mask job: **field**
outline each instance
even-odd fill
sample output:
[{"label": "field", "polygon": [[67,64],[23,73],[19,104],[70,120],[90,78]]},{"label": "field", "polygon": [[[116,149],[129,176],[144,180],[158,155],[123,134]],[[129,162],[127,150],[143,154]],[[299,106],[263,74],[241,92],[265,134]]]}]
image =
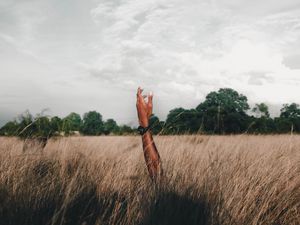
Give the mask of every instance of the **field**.
[{"label": "field", "polygon": [[238,136],[166,136],[154,137],[163,162],[164,180],[158,185],[154,185],[149,179],[144,161],[140,137],[73,137],[50,140],[43,150],[36,144],[23,151],[23,142],[15,138],[0,138],[0,225],[19,224],[25,225],[68,224],[99,224],[131,224],[152,225],[169,224],[175,225],[204,224],[272,225],[287,224],[300,224],[300,136],[294,135],[266,136],[253,136],[242,135]]}]

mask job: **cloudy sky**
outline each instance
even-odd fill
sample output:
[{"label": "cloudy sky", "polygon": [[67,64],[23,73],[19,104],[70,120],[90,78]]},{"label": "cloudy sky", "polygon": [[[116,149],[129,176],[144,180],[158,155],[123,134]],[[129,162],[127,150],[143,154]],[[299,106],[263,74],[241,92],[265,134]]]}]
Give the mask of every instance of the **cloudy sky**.
[{"label": "cloudy sky", "polygon": [[187,108],[196,107],[204,98],[207,93],[222,87],[231,87],[248,96],[249,102],[265,102],[276,107],[285,102],[300,102],[300,0],[188,0],[10,0],[0,0],[0,125],[27,109],[35,114],[48,107],[48,114],[63,116],[73,111],[81,113],[91,110],[98,110],[106,119],[112,117],[120,123],[136,124],[135,99],[135,91],[139,85],[154,92],[154,112],[163,119],[171,108],[181,106]]}]

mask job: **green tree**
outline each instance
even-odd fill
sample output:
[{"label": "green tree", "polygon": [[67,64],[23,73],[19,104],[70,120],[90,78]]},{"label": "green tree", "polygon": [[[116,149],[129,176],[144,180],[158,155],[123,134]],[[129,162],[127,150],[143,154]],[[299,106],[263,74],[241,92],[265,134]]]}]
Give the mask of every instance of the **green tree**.
[{"label": "green tree", "polygon": [[196,133],[200,130],[201,126],[201,120],[199,112],[197,110],[193,109],[188,110],[183,108],[176,108],[172,110],[171,110],[168,115],[166,121],[164,130],[163,134],[179,134]]},{"label": "green tree", "polygon": [[299,105],[295,103],[290,103],[292,104],[284,104],[282,109],[279,111],[281,111],[280,116],[276,121],[277,127],[278,132],[283,132],[285,133],[291,131],[300,132],[300,109]]},{"label": "green tree", "polygon": [[51,118],[50,124],[51,128],[53,130],[54,134],[55,132],[60,133],[62,130],[63,123],[62,119],[57,116],[55,116]]},{"label": "green tree", "polygon": [[211,133],[237,133],[245,131],[247,128],[248,122],[247,124],[248,118],[246,112],[249,108],[247,97],[230,88],[222,88],[217,92],[212,92],[207,95],[205,101],[197,106],[197,110],[199,113],[199,117],[203,126],[205,131]]},{"label": "green tree", "polygon": [[166,128],[165,133],[168,134],[181,134],[185,132],[186,130],[185,124],[184,121],[184,117],[185,109],[180,107],[181,108],[177,108],[170,110],[169,114],[167,115],[166,124]]},{"label": "green tree", "polygon": [[153,114],[150,118],[149,122],[150,124],[152,133],[156,135],[157,134],[161,133],[163,129],[164,123],[163,121],[160,121],[158,117]]},{"label": "green tree", "polygon": [[300,109],[298,104],[294,103],[290,104],[284,104],[282,109],[279,111],[281,112],[280,115],[281,118],[300,118]]},{"label": "green tree", "polygon": [[276,133],[287,133],[291,132],[294,128],[293,129],[293,124],[291,122],[289,118],[276,117],[274,120],[274,121],[276,128]]},{"label": "green tree", "polygon": [[17,120],[18,128],[16,134],[21,138],[29,138],[33,136],[37,131],[36,123],[35,125],[34,122],[34,118],[31,113],[28,110],[18,116]]},{"label": "green tree", "polygon": [[249,127],[248,131],[249,133],[262,134],[272,133],[276,133],[276,127],[274,119],[263,116],[258,118],[253,116],[252,116],[250,117],[249,118]]},{"label": "green tree", "polygon": [[17,132],[19,128],[18,125],[19,124],[15,121],[9,121],[11,122],[7,122],[0,130],[0,135],[9,136],[13,136],[17,135]]},{"label": "green tree", "polygon": [[104,133],[104,125],[101,114],[95,111],[92,111],[85,113],[83,117],[83,123],[80,129],[80,132],[85,135],[99,135]]},{"label": "green tree", "polygon": [[268,106],[264,103],[258,103],[260,104],[255,104],[254,109],[253,107],[252,111],[255,115],[255,117],[253,116],[250,117],[250,126],[248,131],[251,133],[264,134],[269,133],[273,133],[276,131],[276,127],[272,118],[270,118],[270,115]]},{"label": "green tree", "polygon": [[104,134],[108,135],[109,134],[117,134],[119,132],[119,128],[120,129],[115,120],[111,119],[109,119],[105,121],[104,124]]},{"label": "green tree", "polygon": [[78,131],[80,128],[82,122],[81,117],[79,114],[73,112],[71,113],[63,119],[66,127],[71,131]]},{"label": "green tree", "polygon": [[50,121],[49,117],[39,114],[35,117],[32,116],[29,111],[27,111],[18,116],[17,121],[13,123],[15,124],[10,123],[10,129],[12,129],[12,125],[16,131],[15,130],[15,135],[23,139],[32,138],[47,138],[51,137],[54,133],[51,127]]},{"label": "green tree", "polygon": [[35,137],[40,137],[47,138],[53,136],[54,132],[51,127],[50,119],[48,117],[44,116],[39,116],[41,117],[36,118],[34,123],[35,131],[34,131],[32,136]]},{"label": "green tree", "polygon": [[122,135],[127,135],[135,133],[134,132],[134,128],[133,130],[130,126],[126,125],[121,125],[120,127],[119,134]]}]

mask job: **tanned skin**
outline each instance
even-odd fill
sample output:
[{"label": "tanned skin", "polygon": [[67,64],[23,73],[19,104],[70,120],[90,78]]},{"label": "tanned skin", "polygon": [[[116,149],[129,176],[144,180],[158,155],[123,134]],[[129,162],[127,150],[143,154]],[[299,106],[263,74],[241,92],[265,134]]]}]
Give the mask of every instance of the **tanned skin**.
[{"label": "tanned skin", "polygon": [[[148,171],[151,179],[156,182],[160,180],[162,175],[162,169],[160,157],[154,142],[152,135],[151,130],[149,130],[142,136],[143,148],[144,156]],[[143,90],[139,87],[137,91],[137,100],[136,104],[138,117],[140,126],[144,127],[148,127],[149,125],[149,120],[152,113],[153,106],[152,102],[153,98],[153,94],[151,93],[146,96],[143,96],[142,93]],[[146,103],[145,98],[147,98],[147,102]]]}]

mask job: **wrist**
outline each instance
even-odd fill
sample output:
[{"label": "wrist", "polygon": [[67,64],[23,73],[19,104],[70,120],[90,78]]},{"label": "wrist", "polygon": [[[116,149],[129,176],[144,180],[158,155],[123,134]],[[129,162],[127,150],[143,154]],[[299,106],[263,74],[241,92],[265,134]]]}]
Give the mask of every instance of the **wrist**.
[{"label": "wrist", "polygon": [[148,127],[149,125],[149,121],[142,121],[144,122],[140,122],[139,125],[143,127]]},{"label": "wrist", "polygon": [[140,135],[145,135],[148,131],[149,133],[150,127],[150,126],[145,127],[141,126],[140,125],[137,129],[137,131],[138,131]]}]

